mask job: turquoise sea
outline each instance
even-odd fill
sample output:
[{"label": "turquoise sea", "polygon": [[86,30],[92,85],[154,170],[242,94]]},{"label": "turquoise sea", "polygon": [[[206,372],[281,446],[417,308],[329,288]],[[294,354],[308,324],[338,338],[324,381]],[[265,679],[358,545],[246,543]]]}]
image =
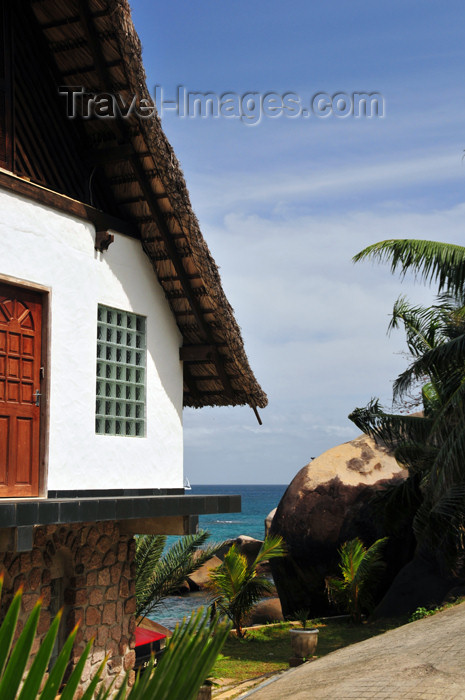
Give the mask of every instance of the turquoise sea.
[{"label": "turquoise sea", "polygon": [[[241,535],[247,535],[259,539],[264,539],[264,521],[269,512],[277,506],[288,485],[197,485],[192,485],[192,491],[186,492],[193,495],[200,494],[239,494],[242,498],[242,513],[217,514],[204,516],[200,516],[199,527],[211,533],[210,542],[221,541],[235,538]],[[167,598],[162,607],[158,608],[150,617],[172,629],[179,620],[196,608],[207,603],[208,599],[203,592],[199,592],[183,596],[176,596]],[[167,538],[172,541],[177,538]]]}]

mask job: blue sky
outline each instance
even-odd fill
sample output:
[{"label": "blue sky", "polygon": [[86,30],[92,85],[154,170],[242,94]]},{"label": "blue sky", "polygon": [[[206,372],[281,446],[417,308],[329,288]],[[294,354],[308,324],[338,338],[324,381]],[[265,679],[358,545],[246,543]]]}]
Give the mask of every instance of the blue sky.
[{"label": "blue sky", "polygon": [[132,0],[133,18],[143,45],[143,56],[149,89],[161,84],[166,100],[175,97],[177,85],[203,93],[294,92],[307,99],[319,92],[380,92],[385,98],[385,115],[382,119],[265,117],[253,127],[238,119],[182,118],[166,112],[161,122],[180,160],[202,231],[220,268],[223,284],[242,329],[250,362],[271,403],[262,413],[264,425],[260,428],[249,408],[220,408],[185,411],[185,470],[192,483],[287,483],[310,458],[358,434],[346,415],[378,395],[388,407],[393,379],[406,365],[402,332],[385,337],[392,305],[401,292],[417,302],[429,302],[432,293],[408,279],[402,285],[387,269],[367,263],[353,265],[350,258],[363,247],[380,239],[411,237],[462,243],[465,239],[465,164],[461,161],[465,146],[464,27],[465,9],[462,2],[429,0],[330,1],[324,2],[267,0],[214,2]]}]

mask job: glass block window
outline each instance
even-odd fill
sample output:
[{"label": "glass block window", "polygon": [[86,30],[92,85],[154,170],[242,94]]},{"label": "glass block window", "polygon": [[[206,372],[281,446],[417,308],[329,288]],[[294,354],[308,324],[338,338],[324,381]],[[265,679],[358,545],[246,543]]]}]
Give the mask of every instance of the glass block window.
[{"label": "glass block window", "polygon": [[146,357],[146,318],[129,312],[99,305],[98,310],[97,341],[96,416],[96,434],[143,437],[145,433],[145,379]]}]

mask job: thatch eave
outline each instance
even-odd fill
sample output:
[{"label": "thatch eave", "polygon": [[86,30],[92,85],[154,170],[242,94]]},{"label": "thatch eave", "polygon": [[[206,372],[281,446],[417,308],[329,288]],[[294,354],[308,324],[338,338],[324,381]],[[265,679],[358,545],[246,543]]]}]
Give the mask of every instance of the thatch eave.
[{"label": "thatch eave", "polygon": [[[184,405],[196,407],[219,405],[249,405],[254,408],[267,406],[267,399],[250,368],[239,326],[223,290],[218,269],[202,236],[198,221],[192,209],[183,174],[173,150],[163,132],[158,114],[146,120],[134,114],[126,119],[82,119],[90,157],[101,171],[116,208],[112,213],[137,226],[143,248],[151,261],[183,337],[184,347],[208,348],[205,353],[184,361]],[[32,8],[63,85],[71,86],[82,85],[88,92],[119,93],[127,100],[134,95],[151,101],[141,57],[141,44],[133,25],[128,0],[31,0]]]}]

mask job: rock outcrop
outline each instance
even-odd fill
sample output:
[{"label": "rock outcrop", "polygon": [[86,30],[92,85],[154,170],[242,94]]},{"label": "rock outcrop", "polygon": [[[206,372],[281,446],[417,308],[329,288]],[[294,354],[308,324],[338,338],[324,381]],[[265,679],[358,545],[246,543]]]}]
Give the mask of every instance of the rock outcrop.
[{"label": "rock outcrop", "polygon": [[409,562],[399,571],[386,594],[373,612],[373,619],[388,617],[395,617],[409,614],[413,612],[419,607],[433,607],[443,604],[448,598],[453,599],[460,596],[465,592],[459,584],[464,582],[444,575],[433,561],[416,554],[413,559]]},{"label": "rock outcrop", "polygon": [[278,508],[274,508],[267,516],[265,519],[264,523],[265,527],[265,537],[267,537],[270,531],[272,521],[276,513],[277,509]]},{"label": "rock outcrop", "polygon": [[[390,451],[363,434],[354,440],[331,449],[320,456],[301,469],[291,483],[280,502],[271,525],[271,533],[283,536],[290,556],[270,562],[285,617],[297,610],[310,607],[312,616],[325,614],[331,611],[325,593],[324,579],[330,573],[337,573],[338,548],[346,541],[358,536],[367,546],[383,534],[383,528],[371,502],[372,497],[387,484],[405,479],[407,474],[398,464]],[[390,562],[385,580],[386,588],[400,568],[412,557],[411,544],[407,536],[404,541],[395,543],[395,554],[387,552],[387,557],[394,560]]]},{"label": "rock outcrop", "polygon": [[[209,572],[223,563],[224,557],[227,552],[234,543],[241,554],[245,555],[249,565],[254,561],[264,541],[255,539],[246,535],[241,535],[233,540],[229,540],[219,552],[188,577],[185,585],[188,591],[196,591],[204,589],[208,585],[209,579]],[[264,563],[260,569],[260,573],[269,573],[269,565]],[[179,592],[186,592],[184,588]]]},{"label": "rock outcrop", "polygon": [[253,563],[257,556],[263,544],[263,541],[255,539],[249,536],[245,535],[241,535],[234,541],[240,553],[246,556],[249,565]]},{"label": "rock outcrop", "polygon": [[252,610],[247,619],[247,625],[264,624],[282,621],[284,620],[280,600],[279,598],[268,598],[257,603]]},{"label": "rock outcrop", "polygon": [[197,591],[206,587],[209,581],[209,572],[222,564],[222,561],[216,556],[214,556],[206,562],[198,569],[190,575],[187,579],[188,584],[191,591]]}]

